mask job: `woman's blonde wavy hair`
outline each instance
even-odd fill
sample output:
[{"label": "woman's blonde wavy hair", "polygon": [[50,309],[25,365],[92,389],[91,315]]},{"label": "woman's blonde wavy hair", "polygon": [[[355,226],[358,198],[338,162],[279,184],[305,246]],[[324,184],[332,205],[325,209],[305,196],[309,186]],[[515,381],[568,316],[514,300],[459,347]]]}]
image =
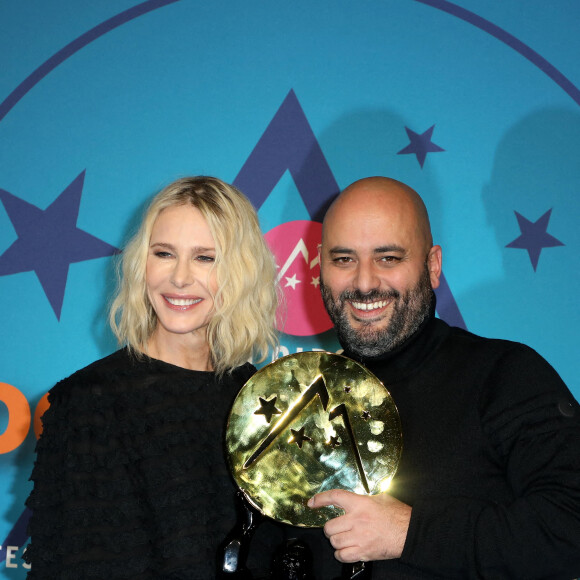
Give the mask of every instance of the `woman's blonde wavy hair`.
[{"label": "woman's blonde wavy hair", "polygon": [[157,324],[157,318],[148,298],[146,288],[146,265],[152,228],[159,214],[167,207],[189,205],[198,209],[206,220],[216,244],[216,256],[215,267],[218,289],[214,299],[214,312],[206,331],[214,369],[220,375],[250,360],[261,362],[267,357],[270,347],[275,348],[277,344],[275,324],[279,293],[276,278],[276,267],[273,257],[262,236],[256,212],[249,200],[238,189],[214,177],[198,176],[178,179],[155,196],[148,208],[138,231],[123,251],[119,265],[119,281],[118,290],[110,309],[109,322],[120,344],[128,346],[137,356],[141,356]]}]

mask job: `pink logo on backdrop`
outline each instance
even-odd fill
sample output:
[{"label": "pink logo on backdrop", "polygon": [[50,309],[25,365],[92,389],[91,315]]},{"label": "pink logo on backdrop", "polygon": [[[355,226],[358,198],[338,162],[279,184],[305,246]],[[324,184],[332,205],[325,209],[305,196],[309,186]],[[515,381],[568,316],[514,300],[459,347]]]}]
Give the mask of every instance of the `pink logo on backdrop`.
[{"label": "pink logo on backdrop", "polygon": [[286,299],[286,316],[278,329],[288,334],[296,336],[306,336],[319,334],[330,329],[332,325],[324,307],[320,293],[320,268],[317,249],[321,239],[322,225],[317,222],[302,220],[283,223],[269,231],[265,236],[267,242],[276,259],[279,283]]}]

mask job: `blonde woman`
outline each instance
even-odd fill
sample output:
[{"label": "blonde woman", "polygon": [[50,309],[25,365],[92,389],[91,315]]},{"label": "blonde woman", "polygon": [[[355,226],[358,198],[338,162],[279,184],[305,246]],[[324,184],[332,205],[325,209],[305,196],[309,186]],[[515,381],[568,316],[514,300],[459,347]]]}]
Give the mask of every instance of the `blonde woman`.
[{"label": "blonde woman", "polygon": [[171,183],[152,200],[139,230],[123,252],[121,282],[110,313],[111,326],[124,348],[59,382],[50,392],[50,407],[43,417],[44,430],[37,447],[37,459],[33,473],[34,489],[27,503],[33,511],[30,527],[31,541],[24,558],[31,564],[30,579],[128,578],[145,579],[214,578],[217,547],[233,523],[233,488],[223,454],[222,437],[228,410],[240,387],[256,370],[247,360],[262,360],[275,342],[274,324],[277,301],[275,264],[261,234],[256,213],[249,201],[235,188],[213,177],[190,177]]}]

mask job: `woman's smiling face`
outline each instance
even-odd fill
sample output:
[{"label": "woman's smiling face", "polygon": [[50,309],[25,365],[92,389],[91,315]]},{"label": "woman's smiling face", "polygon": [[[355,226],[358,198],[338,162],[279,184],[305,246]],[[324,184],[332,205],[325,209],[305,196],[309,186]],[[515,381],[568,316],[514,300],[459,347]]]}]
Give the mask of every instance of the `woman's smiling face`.
[{"label": "woman's smiling face", "polygon": [[155,336],[156,341],[174,341],[177,335],[183,335],[204,333],[214,311],[214,297],[217,290],[217,283],[214,265],[216,257],[215,242],[206,220],[198,209],[190,205],[179,205],[166,208],[160,212],[152,228],[146,267],[146,280],[147,294],[158,320]]}]

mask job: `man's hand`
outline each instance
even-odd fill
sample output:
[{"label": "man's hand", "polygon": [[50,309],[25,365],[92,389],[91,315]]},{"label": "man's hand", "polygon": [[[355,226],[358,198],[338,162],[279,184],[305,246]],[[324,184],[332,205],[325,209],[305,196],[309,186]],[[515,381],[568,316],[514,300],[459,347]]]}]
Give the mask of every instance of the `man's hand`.
[{"label": "man's hand", "polygon": [[329,521],[324,525],[324,532],[334,549],[336,559],[344,563],[397,558],[401,556],[407,534],[412,508],[385,493],[372,496],[364,496],[343,490],[335,489],[318,494],[309,500],[308,507],[315,508],[332,505],[343,509],[346,513]]}]

